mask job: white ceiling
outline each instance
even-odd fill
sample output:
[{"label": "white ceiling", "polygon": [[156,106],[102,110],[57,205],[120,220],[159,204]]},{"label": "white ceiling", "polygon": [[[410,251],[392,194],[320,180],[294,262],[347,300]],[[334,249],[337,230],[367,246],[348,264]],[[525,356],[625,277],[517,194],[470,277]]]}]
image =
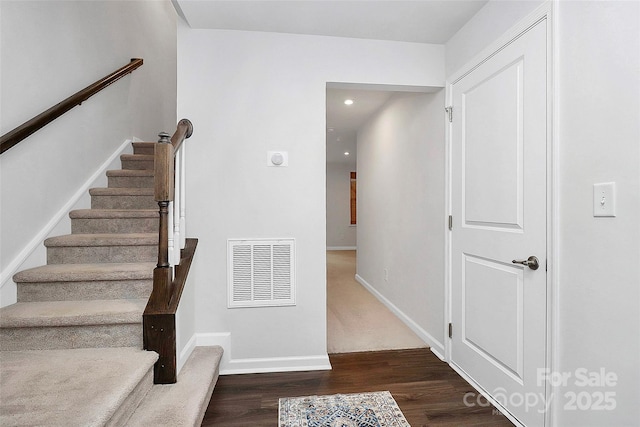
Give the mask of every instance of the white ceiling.
[{"label": "white ceiling", "polygon": [[182,11],[183,16],[193,29],[223,29],[303,34],[441,44],[449,40],[488,0],[419,0],[407,1],[395,0],[391,1],[379,0],[297,0],[289,1],[267,0],[226,1],[220,0],[174,0]]},{"label": "white ceiling", "polygon": [[[428,87],[396,86],[361,84],[329,83],[326,92],[326,126],[327,162],[345,162],[355,164],[357,151],[357,130],[395,94],[405,92],[416,92],[425,93],[437,91],[441,88]],[[344,105],[346,98],[354,101],[353,105]],[[345,151],[350,152],[349,156],[344,155]]]},{"label": "white ceiling", "polygon": [[[326,135],[327,149],[327,162],[340,162],[355,163],[356,155],[356,134],[361,125],[390,98],[393,92],[383,91],[372,91],[348,89],[327,89],[326,96],[326,115],[327,131]],[[352,99],[355,103],[349,106],[344,104],[345,99]],[[345,156],[344,152],[350,152],[349,156]]]},{"label": "white ceiling", "polygon": [[[288,1],[272,0],[172,0],[178,11],[193,29],[222,29],[316,35],[441,44],[449,40],[488,0],[415,0],[411,1],[395,0],[292,0]],[[327,129],[333,128],[333,132],[327,130],[327,162],[356,162],[356,131],[371,114],[379,109],[394,92],[394,88],[376,88],[372,90],[359,90],[355,88],[336,88],[331,86],[327,90]],[[354,105],[348,107],[342,102],[349,97],[355,100]],[[416,91],[423,92],[426,88],[416,88]],[[412,88],[401,88],[401,92]],[[343,154],[349,150],[349,157]]]}]

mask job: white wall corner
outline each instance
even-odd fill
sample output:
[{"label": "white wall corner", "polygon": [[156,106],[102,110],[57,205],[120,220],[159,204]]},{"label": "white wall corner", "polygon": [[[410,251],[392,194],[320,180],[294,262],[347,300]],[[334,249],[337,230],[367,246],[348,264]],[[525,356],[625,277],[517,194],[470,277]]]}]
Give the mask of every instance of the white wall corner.
[{"label": "white wall corner", "polygon": [[355,279],[383,304],[419,337],[430,346],[432,352],[443,361],[444,359],[444,344],[439,341],[428,332],[417,324],[416,322],[403,312],[364,279],[360,275],[356,274]]},{"label": "white wall corner", "polygon": [[196,340],[196,346],[219,346],[223,348],[223,354],[220,365],[220,372],[223,372],[229,364],[231,355],[231,332],[222,332],[220,333],[197,333],[194,335]]},{"label": "white wall corner", "polygon": [[118,162],[121,154],[125,153],[127,149],[131,149],[131,145],[132,139],[127,139],[118,147],[108,159],[99,166],[96,170],[77,190],[73,195],[59,210],[50,220],[24,247],[0,274],[0,306],[3,307],[12,304],[16,302],[16,285],[11,278],[19,271],[46,262],[46,257],[43,261],[39,255],[37,262],[33,263],[28,262],[31,256],[47,252],[37,251],[37,249],[42,247],[45,239],[51,236],[58,225],[66,218],[68,219],[68,214],[71,210],[86,207],[77,205],[82,202],[82,198],[88,194],[88,190],[97,185],[97,182],[106,180],[106,171],[111,168],[115,167],[113,163]]},{"label": "white wall corner", "polygon": [[180,352],[178,356],[177,365],[177,374],[179,374],[181,370],[192,353],[196,346],[197,337],[195,333],[189,340],[182,350]]}]

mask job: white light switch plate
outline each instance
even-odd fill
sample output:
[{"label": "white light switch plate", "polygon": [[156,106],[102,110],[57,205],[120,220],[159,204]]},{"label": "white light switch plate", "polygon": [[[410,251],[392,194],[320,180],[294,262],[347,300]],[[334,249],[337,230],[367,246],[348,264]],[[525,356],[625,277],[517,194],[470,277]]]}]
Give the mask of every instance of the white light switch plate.
[{"label": "white light switch plate", "polygon": [[616,215],[615,207],[616,203],[616,199],[615,182],[610,182],[606,183],[602,183],[594,184],[593,189],[593,213],[594,217],[615,217]]}]

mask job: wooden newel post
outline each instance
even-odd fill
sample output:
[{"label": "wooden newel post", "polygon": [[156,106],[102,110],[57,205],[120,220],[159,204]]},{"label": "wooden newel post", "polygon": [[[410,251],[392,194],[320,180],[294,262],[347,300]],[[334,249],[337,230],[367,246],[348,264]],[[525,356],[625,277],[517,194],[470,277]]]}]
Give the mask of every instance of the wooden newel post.
[{"label": "wooden newel post", "polygon": [[155,150],[155,174],[154,195],[159,207],[159,231],[158,260],[157,267],[154,271],[154,292],[158,291],[157,295],[162,297],[162,303],[166,305],[170,301],[172,277],[173,276],[172,269],[169,263],[169,250],[168,246],[169,230],[169,222],[168,218],[170,202],[174,199],[174,148],[171,142],[169,134],[163,132],[159,134],[159,140]]},{"label": "wooden newel post", "polygon": [[154,367],[154,384],[167,384],[176,383],[177,377],[176,312],[197,242],[192,239],[186,239],[189,244],[185,246],[186,254],[177,263],[174,259],[176,278],[173,274],[174,267],[170,264],[169,249],[169,235],[174,233],[174,225],[169,223],[171,202],[175,202],[175,152],[186,138],[192,134],[192,124],[187,120],[181,120],[172,138],[166,133],[160,133],[158,142],[155,147],[154,166],[154,197],[159,207],[159,224],[158,263],[153,272],[153,290],[143,315],[143,345],[146,350],[158,352],[159,357]]}]

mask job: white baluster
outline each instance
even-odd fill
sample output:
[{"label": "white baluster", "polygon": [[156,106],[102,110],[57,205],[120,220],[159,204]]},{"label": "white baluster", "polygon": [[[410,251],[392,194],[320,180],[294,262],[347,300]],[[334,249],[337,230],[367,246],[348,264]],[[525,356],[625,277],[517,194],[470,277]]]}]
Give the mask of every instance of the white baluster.
[{"label": "white baluster", "polygon": [[180,225],[180,216],[179,212],[180,206],[180,201],[182,197],[180,181],[181,179],[181,167],[182,147],[176,152],[175,165],[175,183],[173,213],[172,232],[174,243],[173,251],[171,255],[173,264],[176,265],[180,263],[180,232],[181,234]]},{"label": "white baluster", "polygon": [[181,145],[180,168],[180,190],[179,213],[179,217],[180,237],[179,244],[180,248],[184,248],[186,244],[186,151],[186,144]]},{"label": "white baluster", "polygon": [[173,266],[177,264],[174,258],[174,246],[175,246],[173,229],[174,217],[174,209],[175,201],[170,203],[168,209],[168,225],[167,223],[168,231],[168,258],[169,264]]}]

